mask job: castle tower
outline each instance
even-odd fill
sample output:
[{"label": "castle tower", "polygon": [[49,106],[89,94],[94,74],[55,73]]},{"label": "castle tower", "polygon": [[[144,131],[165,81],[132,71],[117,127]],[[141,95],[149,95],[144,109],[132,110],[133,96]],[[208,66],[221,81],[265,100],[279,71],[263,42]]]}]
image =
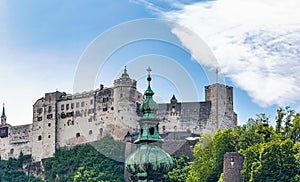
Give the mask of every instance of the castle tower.
[{"label": "castle tower", "polygon": [[[137,84],[136,80],[130,78],[125,67],[124,71],[121,76],[121,77],[115,80],[114,79],[113,90],[113,104],[115,116],[114,117],[114,121],[115,119],[118,123],[125,124],[123,125],[129,127],[128,129],[132,132],[136,127],[136,123],[137,117],[136,110],[137,94],[137,90],[136,86]],[[123,133],[119,136],[123,136],[122,137],[127,133]],[[125,130],[126,132],[129,130]]]},{"label": "castle tower", "polygon": [[50,93],[46,93],[44,98],[39,99],[33,106],[33,112],[32,139],[32,156],[35,161],[40,161],[45,158],[53,157],[56,147],[57,135],[57,128],[56,124],[58,114],[57,110],[57,102],[61,96],[65,94],[57,91]]},{"label": "castle tower", "polygon": [[205,87],[205,101],[207,101],[211,102],[211,111],[208,128],[209,127],[212,131],[214,131],[221,128],[231,128],[237,125],[237,117],[233,107],[233,88],[229,86],[224,85],[217,83]]},{"label": "castle tower", "polygon": [[1,123],[2,127],[4,125],[6,125],[6,120],[7,118],[5,114],[5,108],[3,103],[3,108],[1,118]]},{"label": "castle tower", "polygon": [[126,159],[125,166],[129,173],[131,173],[131,181],[137,182],[148,181],[153,181],[158,182],[166,180],[168,171],[173,167],[173,163],[172,159],[169,154],[164,151],[161,147],[163,141],[159,134],[158,128],[159,120],[156,116],[156,112],[158,108],[157,104],[152,98],[154,94],[150,86],[151,79],[150,74],[151,69],[148,67],[148,87],[144,94],[146,97],[144,102],[140,105],[140,109],[143,113],[142,118],[138,121],[140,125],[140,131],[138,137],[134,143],[138,145],[138,149],[133,153]]}]

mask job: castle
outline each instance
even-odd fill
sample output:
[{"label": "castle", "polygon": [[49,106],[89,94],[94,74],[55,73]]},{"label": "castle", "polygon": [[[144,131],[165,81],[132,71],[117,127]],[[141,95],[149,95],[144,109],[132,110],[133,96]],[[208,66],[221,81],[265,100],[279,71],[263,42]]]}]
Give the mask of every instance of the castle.
[{"label": "castle", "polygon": [[[127,133],[134,133],[138,131],[138,127],[137,122],[140,117],[139,105],[143,100],[143,96],[137,89],[137,82],[128,75],[126,67],[120,78],[115,79],[112,87],[107,88],[102,85],[98,89],[87,92],[73,94],[73,95],[58,91],[46,94],[35,102],[33,106],[33,123],[19,126],[11,126],[6,123],[6,117],[4,107],[1,118],[0,133],[0,149],[1,159],[18,158],[21,152],[25,155],[30,153],[36,162],[46,158],[53,157],[56,149],[64,147],[68,148],[74,146],[91,142],[101,139],[105,135],[111,135],[118,140],[123,140]],[[205,101],[201,102],[178,102],[175,96],[172,97],[169,103],[160,103],[157,115],[160,120],[159,130],[161,133],[172,132],[187,132],[197,134],[205,132],[213,132],[221,128],[230,128],[237,125],[237,117],[233,107],[233,88],[217,83],[205,87]]]}]

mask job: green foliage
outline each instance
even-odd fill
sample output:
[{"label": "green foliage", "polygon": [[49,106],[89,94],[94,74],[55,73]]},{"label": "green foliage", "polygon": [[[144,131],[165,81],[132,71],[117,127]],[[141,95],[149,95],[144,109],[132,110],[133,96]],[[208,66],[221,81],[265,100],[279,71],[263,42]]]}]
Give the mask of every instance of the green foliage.
[{"label": "green foliage", "polygon": [[166,181],[171,182],[185,182],[187,178],[188,173],[190,169],[190,167],[189,163],[191,162],[191,158],[187,156],[181,156],[178,158],[172,157],[173,159],[174,164],[174,168],[168,173],[169,179]]},{"label": "green foliage", "polygon": [[54,158],[47,159],[44,166],[45,168],[47,180],[52,181],[62,181],[60,182],[69,181],[124,181],[123,174],[124,168],[123,163],[115,161],[111,159],[106,157],[100,153],[93,147],[90,145],[84,145],[82,146],[77,146],[70,150],[57,150]]},{"label": "green foliage", "polygon": [[26,176],[25,172],[22,171],[22,165],[27,162],[31,161],[31,156],[29,155],[25,155],[25,156],[21,153],[18,160],[10,158],[9,160],[1,160],[0,163],[0,180],[1,182],[20,181],[36,182],[40,182],[43,181],[39,178],[36,178],[32,176]]},{"label": "green foliage", "polygon": [[199,141],[194,148],[194,153],[195,159],[191,162],[190,171],[187,180],[191,182],[198,181],[204,181],[205,182],[222,180],[223,160],[224,154],[228,152],[241,152],[244,156],[244,169],[242,170],[243,180],[248,181],[300,181],[300,142],[300,114],[295,112],[288,107],[284,108],[279,108],[277,111],[277,116],[275,120],[276,124],[275,129],[269,125],[270,122],[268,117],[264,114],[259,114],[256,119],[249,119],[247,123],[242,126],[238,126],[233,129],[225,129],[217,131],[214,135],[202,135]]},{"label": "green foliage", "polygon": [[195,145],[194,150],[194,155],[195,157],[191,164],[191,168],[187,179],[188,182],[200,181],[198,182],[204,181],[208,181],[209,176],[212,174],[214,166],[215,166],[215,161],[213,157],[213,143],[212,145],[213,136],[209,134],[205,134],[200,137],[199,142]]},{"label": "green foliage", "polygon": [[117,141],[114,140],[113,137],[109,136],[106,136],[102,138],[102,139],[92,143],[91,145],[98,151],[105,156],[120,162],[124,162],[125,161],[124,156],[125,149],[125,145],[123,142]]}]

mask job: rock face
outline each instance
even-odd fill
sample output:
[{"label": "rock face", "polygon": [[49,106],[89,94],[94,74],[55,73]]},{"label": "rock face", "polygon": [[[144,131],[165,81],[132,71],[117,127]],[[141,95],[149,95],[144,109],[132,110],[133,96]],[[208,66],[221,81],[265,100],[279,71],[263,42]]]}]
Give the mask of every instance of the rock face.
[{"label": "rock face", "polygon": [[240,172],[243,168],[243,166],[244,158],[242,154],[235,152],[229,152],[231,153],[227,153],[224,155],[223,170],[224,174],[223,178],[223,182],[242,182],[242,176]]},{"label": "rock face", "polygon": [[[98,89],[87,92],[73,94],[73,95],[58,91],[46,94],[35,102],[33,106],[33,123],[28,125],[18,126],[11,126],[7,124],[4,110],[1,118],[0,133],[0,149],[1,159],[18,158],[21,151],[24,155],[32,154],[34,161],[41,161],[42,159],[51,157],[55,154],[55,149],[64,147],[67,148],[81,144],[92,142],[100,139],[106,135],[111,135],[118,140],[123,140],[127,132],[134,133],[138,133],[139,127],[137,122],[141,117],[141,111],[138,106],[143,102],[143,95],[136,89],[137,82],[129,76],[125,67],[123,74],[113,82],[113,87],[108,88],[101,85]],[[218,83],[205,87],[205,101],[201,102],[178,102],[175,96],[171,98],[170,103],[160,103],[157,112],[157,118],[161,121],[157,128],[161,135],[171,132],[187,132],[197,134],[204,132],[212,132],[220,128],[227,127],[232,127],[237,124],[236,115],[233,109],[233,88]]]}]

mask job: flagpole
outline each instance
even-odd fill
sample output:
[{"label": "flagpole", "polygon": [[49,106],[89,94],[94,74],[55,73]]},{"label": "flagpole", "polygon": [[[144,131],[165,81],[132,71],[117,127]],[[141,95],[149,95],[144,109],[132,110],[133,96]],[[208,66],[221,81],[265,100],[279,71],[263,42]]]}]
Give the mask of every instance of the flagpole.
[{"label": "flagpole", "polygon": [[218,83],[218,68],[216,68],[216,83]]}]

